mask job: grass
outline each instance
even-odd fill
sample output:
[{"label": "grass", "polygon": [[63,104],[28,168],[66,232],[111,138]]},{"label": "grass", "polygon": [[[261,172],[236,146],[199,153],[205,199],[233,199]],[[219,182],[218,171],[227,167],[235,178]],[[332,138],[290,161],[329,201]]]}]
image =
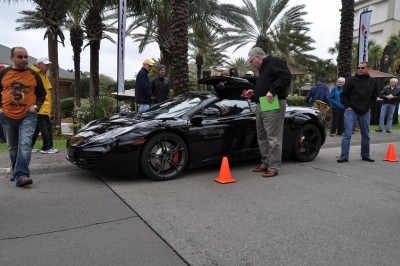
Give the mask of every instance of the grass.
[{"label": "grass", "polygon": [[[57,148],[58,149],[62,148],[66,148],[66,139],[54,139],[53,142],[53,148]],[[6,151],[8,150],[7,145],[6,143],[0,143],[0,151]],[[39,140],[35,143],[34,148],[36,149],[40,149],[42,146],[42,142],[43,141]]]}]

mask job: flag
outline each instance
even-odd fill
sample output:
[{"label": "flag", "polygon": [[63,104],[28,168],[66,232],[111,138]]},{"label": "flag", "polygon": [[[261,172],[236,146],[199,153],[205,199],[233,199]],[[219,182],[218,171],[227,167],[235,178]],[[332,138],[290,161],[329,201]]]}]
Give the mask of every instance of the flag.
[{"label": "flag", "polygon": [[368,41],[370,33],[370,23],[372,11],[367,11],[360,14],[359,34],[358,47],[358,64],[361,62],[368,62]]},{"label": "flag", "polygon": [[124,93],[124,66],[125,44],[126,22],[126,14],[127,10],[126,6],[127,4],[127,0],[119,0],[119,9],[118,30],[118,43],[117,41],[118,49],[118,54],[117,71],[117,75],[118,93]]},{"label": "flag", "polygon": [[386,46],[383,52],[383,53],[380,64],[379,71],[383,72],[388,73],[389,68],[391,64],[392,59],[393,47],[389,46]]}]

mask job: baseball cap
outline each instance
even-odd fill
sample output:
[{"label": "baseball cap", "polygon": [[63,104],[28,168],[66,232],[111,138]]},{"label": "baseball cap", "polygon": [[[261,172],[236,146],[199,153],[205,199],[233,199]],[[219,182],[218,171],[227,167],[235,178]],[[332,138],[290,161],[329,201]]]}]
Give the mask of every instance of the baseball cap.
[{"label": "baseball cap", "polygon": [[150,59],[145,59],[143,63],[144,64],[146,64],[150,66],[154,66],[154,64],[152,60]]},{"label": "baseball cap", "polygon": [[254,72],[250,70],[251,71],[248,71],[244,74],[250,76],[254,76]]},{"label": "baseball cap", "polygon": [[41,63],[46,64],[51,64],[51,63],[48,58],[44,57],[37,59],[36,65],[37,64]]}]

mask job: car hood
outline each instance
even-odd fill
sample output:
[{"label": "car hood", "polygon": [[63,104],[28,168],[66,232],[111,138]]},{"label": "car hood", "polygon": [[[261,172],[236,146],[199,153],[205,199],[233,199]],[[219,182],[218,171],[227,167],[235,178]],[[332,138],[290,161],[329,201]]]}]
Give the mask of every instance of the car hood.
[{"label": "car hood", "polygon": [[96,120],[90,122],[80,130],[79,130],[77,134],[70,138],[69,144],[74,145],[81,144],[79,145],[97,144],[105,142],[112,141],[116,139],[120,136],[125,134],[129,132],[136,131],[138,135],[143,136],[150,129],[157,126],[162,120],[141,119],[137,119],[132,116],[126,116],[119,114],[117,114],[107,118]]}]

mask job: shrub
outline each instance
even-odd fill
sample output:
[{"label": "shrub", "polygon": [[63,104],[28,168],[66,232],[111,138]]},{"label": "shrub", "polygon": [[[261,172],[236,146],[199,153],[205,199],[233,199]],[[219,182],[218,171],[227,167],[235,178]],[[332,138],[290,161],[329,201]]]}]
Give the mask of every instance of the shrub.
[{"label": "shrub", "polygon": [[63,117],[71,117],[73,115],[74,109],[74,98],[72,97],[68,98],[66,98],[61,100],[60,102],[60,106]]},{"label": "shrub", "polygon": [[307,106],[305,99],[305,97],[303,96],[289,96],[285,99],[287,100],[287,104],[290,106]]},{"label": "shrub", "polygon": [[100,96],[94,101],[90,101],[89,104],[82,104],[82,107],[78,110],[76,110],[76,115],[75,115],[81,122],[86,124],[87,123],[92,120],[99,119],[111,116],[116,110],[117,101],[115,98],[107,96]]}]

